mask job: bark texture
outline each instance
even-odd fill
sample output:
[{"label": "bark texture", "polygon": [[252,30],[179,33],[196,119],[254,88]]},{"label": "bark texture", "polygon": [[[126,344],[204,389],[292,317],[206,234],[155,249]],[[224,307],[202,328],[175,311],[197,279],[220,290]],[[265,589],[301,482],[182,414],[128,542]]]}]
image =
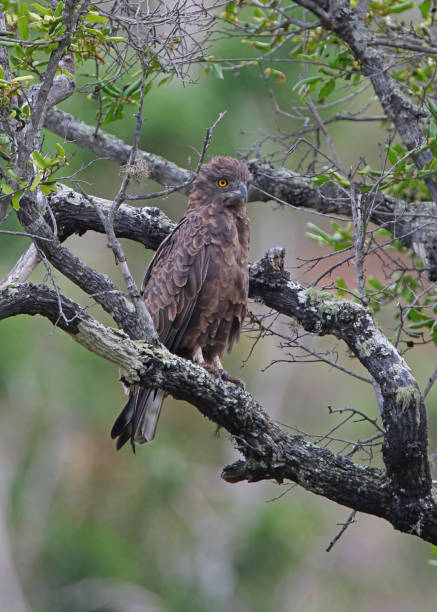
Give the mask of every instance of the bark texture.
[{"label": "bark texture", "polygon": [[[44,287],[28,283],[0,290],[0,319],[21,314],[41,314],[87,349],[116,364],[123,371],[123,380],[128,384],[142,383],[151,388],[163,388],[176,398],[186,400],[195,405],[202,414],[228,431],[234,438],[234,443],[245,458],[225,468],[222,477],[229,482],[249,481],[254,482],[265,479],[273,479],[280,482],[288,478],[310,491],[349,507],[387,519],[397,530],[416,535],[427,541],[437,543],[437,507],[430,488],[424,495],[412,495],[406,504],[394,481],[383,471],[371,467],[358,465],[346,458],[306,442],[301,436],[285,433],[272,421],[250,394],[236,385],[224,382],[208,374],[203,368],[170,353],[163,347],[130,340],[124,332],[105,327],[87,314],[76,303]],[[258,295],[261,291],[263,270],[267,271],[267,258],[255,264],[257,280]],[[291,285],[284,302],[288,303],[292,293],[299,303],[299,296],[304,289],[296,285]],[[266,284],[266,293],[281,293],[280,287],[269,280]]]}]

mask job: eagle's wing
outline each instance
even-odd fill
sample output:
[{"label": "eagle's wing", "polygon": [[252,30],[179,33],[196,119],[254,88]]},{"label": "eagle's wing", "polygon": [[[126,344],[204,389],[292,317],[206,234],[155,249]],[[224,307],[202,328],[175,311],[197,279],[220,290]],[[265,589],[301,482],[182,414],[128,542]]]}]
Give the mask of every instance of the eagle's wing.
[{"label": "eagle's wing", "polygon": [[[144,279],[142,292],[161,341],[171,352],[176,352],[188,326],[207,272],[210,259],[209,236],[202,216],[193,214],[184,218],[170,235],[162,242],[148,268]],[[132,442],[143,443],[153,440],[164,396],[163,390],[150,390],[134,385],[130,391],[129,400],[114,424],[111,433],[111,438],[117,438],[117,448],[121,448],[129,438]]]},{"label": "eagle's wing", "polygon": [[162,343],[172,352],[176,352],[190,320],[208,270],[210,255],[209,245],[210,241],[204,221],[200,215],[190,215],[182,220],[175,229],[161,244],[150,264],[146,273],[143,284],[143,295]]}]

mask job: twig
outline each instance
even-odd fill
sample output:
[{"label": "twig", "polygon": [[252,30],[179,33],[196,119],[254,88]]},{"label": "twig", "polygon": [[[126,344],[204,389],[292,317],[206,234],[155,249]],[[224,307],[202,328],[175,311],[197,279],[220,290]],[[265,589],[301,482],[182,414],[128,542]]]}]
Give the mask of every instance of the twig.
[{"label": "twig", "polygon": [[352,216],[354,228],[354,244],[355,264],[356,280],[359,296],[362,303],[367,307],[369,300],[366,294],[364,272],[364,247],[366,236],[366,219],[363,214],[361,193],[356,193],[353,185],[351,185],[350,192]]},{"label": "twig", "polygon": [[327,548],[326,547],[326,552],[330,552],[334,546],[342,536],[348,527],[352,524],[356,522],[355,517],[357,513],[357,511],[353,510],[350,514],[345,523],[340,523],[337,525],[342,525],[341,529],[331,541]]},{"label": "twig", "polygon": [[0,234],[3,234],[17,236],[22,236],[30,238],[35,239],[51,242],[53,242],[53,239],[48,238],[25,232],[15,231],[4,230],[0,230]]},{"label": "twig", "polygon": [[430,377],[428,381],[422,394],[422,396],[423,400],[424,400],[430,391],[433,385],[437,379],[437,368],[436,368]]},{"label": "twig", "polygon": [[189,179],[177,185],[169,187],[164,190],[150,194],[136,195],[126,195],[124,199],[133,201],[138,200],[146,200],[161,197],[165,197],[176,191],[180,191],[190,186],[194,181],[197,176],[201,166],[203,164],[206,153],[211,141],[212,135],[214,130],[223,117],[225,116],[227,111],[223,111],[219,115],[215,122],[209,127],[207,129],[199,159],[196,169]]},{"label": "twig", "polygon": [[336,409],[329,407],[329,413],[332,414],[337,414],[335,413],[341,414],[344,412],[353,412],[352,416],[356,414],[362,417],[362,418],[370,423],[383,434],[385,434],[385,430],[377,423],[376,419],[372,419],[365,414],[361,411],[354,408],[348,408],[348,407]]}]

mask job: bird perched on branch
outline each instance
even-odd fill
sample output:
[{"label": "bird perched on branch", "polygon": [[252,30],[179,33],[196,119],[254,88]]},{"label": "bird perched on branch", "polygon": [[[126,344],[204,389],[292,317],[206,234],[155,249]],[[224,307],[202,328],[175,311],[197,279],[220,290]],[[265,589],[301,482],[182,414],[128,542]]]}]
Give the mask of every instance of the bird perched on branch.
[{"label": "bird perched on branch", "polygon": [[[242,382],[229,376],[222,366],[221,359],[226,347],[230,351],[234,343],[239,340],[240,331],[246,312],[249,285],[248,268],[250,223],[246,213],[247,187],[250,176],[246,164],[230,157],[215,157],[209,163],[202,165],[194,182],[185,215],[171,234],[162,242],[149,266],[143,283],[142,294],[151,315],[161,341],[173,353],[192,360],[219,376],[235,382]],[[112,428],[111,437],[116,438],[118,450],[130,439],[132,445],[153,441],[165,393],[162,389],[152,390],[135,385],[130,388],[129,400]]]}]

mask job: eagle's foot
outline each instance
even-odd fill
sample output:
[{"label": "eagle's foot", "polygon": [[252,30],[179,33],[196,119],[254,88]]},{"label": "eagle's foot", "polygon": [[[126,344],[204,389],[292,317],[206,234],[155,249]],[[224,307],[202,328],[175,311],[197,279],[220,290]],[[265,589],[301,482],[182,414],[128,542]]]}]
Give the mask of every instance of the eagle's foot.
[{"label": "eagle's foot", "polygon": [[207,371],[216,376],[220,379],[225,381],[230,382],[239,386],[246,390],[246,384],[243,380],[233,376],[228,373],[222,366],[218,366],[215,364],[204,364],[203,366]]},{"label": "eagle's foot", "polygon": [[243,388],[245,391],[247,387],[245,381],[237,377],[235,377],[229,374],[226,370],[222,368],[218,375],[220,379],[230,382],[239,386]]}]

